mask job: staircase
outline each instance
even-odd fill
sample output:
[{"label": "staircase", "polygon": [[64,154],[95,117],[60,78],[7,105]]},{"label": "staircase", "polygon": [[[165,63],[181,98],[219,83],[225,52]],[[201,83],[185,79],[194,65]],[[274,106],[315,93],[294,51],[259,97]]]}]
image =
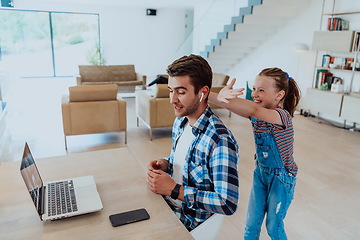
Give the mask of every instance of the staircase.
[{"label": "staircase", "polygon": [[254,51],[281,27],[285,25],[287,21],[295,16],[308,5],[308,0],[249,0],[248,7],[240,8],[239,15],[231,18],[231,24],[224,26],[224,31],[218,33],[216,39],[212,39],[210,45],[205,46],[205,51],[199,53],[200,55],[207,59],[214,72],[225,73],[241,61],[245,59],[247,55]]}]

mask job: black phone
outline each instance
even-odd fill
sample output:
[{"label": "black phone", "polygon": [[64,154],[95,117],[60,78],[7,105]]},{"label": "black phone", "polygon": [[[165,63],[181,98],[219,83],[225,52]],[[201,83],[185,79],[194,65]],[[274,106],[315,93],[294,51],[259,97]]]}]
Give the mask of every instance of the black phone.
[{"label": "black phone", "polygon": [[121,213],[115,214],[109,216],[109,219],[113,227],[115,227],[123,225],[140,221],[149,219],[150,217],[146,209],[142,208],[143,209],[139,209]]}]

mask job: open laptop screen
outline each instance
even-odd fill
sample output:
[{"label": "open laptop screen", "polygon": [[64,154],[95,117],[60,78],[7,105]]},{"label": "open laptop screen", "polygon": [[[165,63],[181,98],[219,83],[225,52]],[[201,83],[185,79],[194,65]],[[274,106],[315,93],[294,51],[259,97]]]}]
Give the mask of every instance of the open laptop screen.
[{"label": "open laptop screen", "polygon": [[42,214],[41,208],[42,208],[41,204],[42,202],[41,200],[43,192],[43,183],[36,165],[27,143],[25,143],[25,146],[21,164],[20,169],[21,174],[24,180],[35,206],[37,210],[40,215]]}]

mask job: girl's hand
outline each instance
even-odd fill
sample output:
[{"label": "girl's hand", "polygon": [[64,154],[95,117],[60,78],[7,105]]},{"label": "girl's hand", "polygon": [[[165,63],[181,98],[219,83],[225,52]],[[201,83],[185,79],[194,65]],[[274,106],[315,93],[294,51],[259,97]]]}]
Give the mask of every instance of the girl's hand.
[{"label": "girl's hand", "polygon": [[219,93],[218,92],[217,100],[224,103],[229,103],[228,99],[233,99],[241,95],[243,95],[244,88],[237,89],[233,89],[233,87],[236,81],[236,78],[234,78],[230,83],[230,84],[221,89]]}]

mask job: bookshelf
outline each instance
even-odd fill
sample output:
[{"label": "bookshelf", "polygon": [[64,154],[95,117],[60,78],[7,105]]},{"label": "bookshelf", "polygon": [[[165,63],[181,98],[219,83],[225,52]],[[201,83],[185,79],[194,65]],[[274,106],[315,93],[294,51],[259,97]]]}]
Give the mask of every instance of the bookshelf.
[{"label": "bookshelf", "polygon": [[[312,88],[308,89],[307,94],[307,100],[310,112],[318,114],[325,114],[341,118],[345,121],[360,123],[360,105],[360,30],[360,15],[360,11],[342,11],[346,7],[346,1],[336,0],[325,0],[320,30],[314,33],[312,50],[316,50],[316,60]],[[331,13],[325,13],[326,3],[331,9]]]},{"label": "bookshelf", "polygon": [[[312,88],[318,88],[325,90],[321,85],[321,78],[319,81],[319,72],[332,74],[333,80],[336,81],[339,77],[343,82],[345,93],[360,92],[360,80],[356,80],[359,82],[354,83],[354,80],[360,71],[359,46],[360,31],[319,31],[314,33],[313,44],[313,50],[317,50],[317,59],[315,69],[316,69]],[[334,81],[328,81],[328,90],[331,90],[331,85]],[[322,79],[322,83],[324,83],[324,79]]]}]

